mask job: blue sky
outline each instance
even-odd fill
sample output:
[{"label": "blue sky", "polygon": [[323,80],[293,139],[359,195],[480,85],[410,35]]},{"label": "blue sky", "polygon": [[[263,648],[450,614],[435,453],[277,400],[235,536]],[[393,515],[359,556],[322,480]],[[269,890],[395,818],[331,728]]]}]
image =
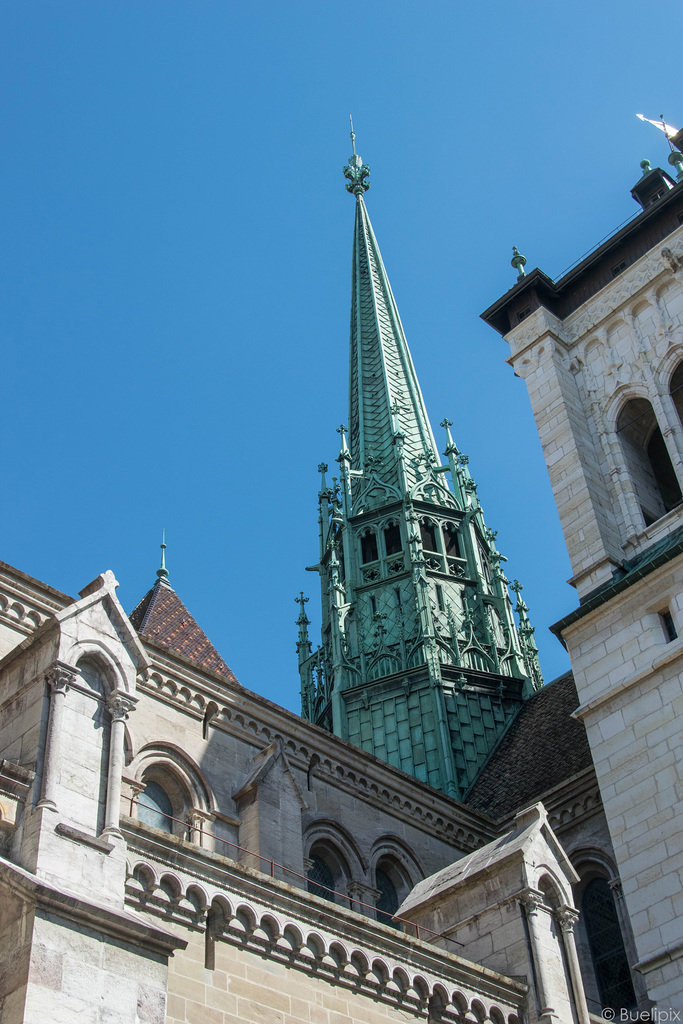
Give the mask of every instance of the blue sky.
[{"label": "blue sky", "polygon": [[506,344],[478,319],[480,312],[515,282],[509,260],[513,243],[553,278],[637,210],[629,194],[644,156],[661,165],[668,154],[663,136],[634,117],[638,111],[682,126],[678,68],[665,41],[682,35],[680,8],[649,19],[635,2],[384,2],[344,4],[155,0],[35,2],[0,7],[0,328],[3,356],[1,558],[73,595],[99,572],[113,568],[129,611],[156,578],[161,527],[167,530],[169,571],[178,592],[245,686],[298,711],[294,597],[302,587],[310,596],[309,615],[319,626],[316,578],[303,569],[317,559],[317,464],[337,456],[337,425],[347,417],[347,373],[353,200],[344,190],[342,167],[349,157],[348,114],[353,113],[359,151],[373,169],[367,203],[397,299],[433,425],[448,415],[458,447],[467,453],[489,524],[530,607],[547,679],[566,669],[565,655],[546,627],[576,605],[570,570],[524,384],[505,363]]}]

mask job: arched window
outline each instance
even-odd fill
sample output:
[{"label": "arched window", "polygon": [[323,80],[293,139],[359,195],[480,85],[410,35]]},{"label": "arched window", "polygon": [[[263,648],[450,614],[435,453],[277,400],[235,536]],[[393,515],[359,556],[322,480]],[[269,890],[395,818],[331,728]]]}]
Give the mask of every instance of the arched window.
[{"label": "arched window", "polygon": [[637,1004],[613,896],[609,884],[605,878],[595,877],[586,885],[581,903],[581,911],[593,963],[594,972],[602,1006],[618,1009],[629,1009]]},{"label": "arched window", "polygon": [[389,523],[384,530],[384,539],[386,555],[389,556],[402,552],[402,543],[400,527],[397,523]]},{"label": "arched window", "polygon": [[364,564],[378,559],[377,537],[374,533],[369,531],[361,536],[361,549],[362,561]]},{"label": "arched window", "polygon": [[400,927],[400,923],[393,920],[393,916],[399,908],[399,900],[397,890],[391,878],[385,871],[378,867],[376,871],[376,887],[379,891],[380,895],[377,899],[376,904],[378,921],[394,927]]},{"label": "arched window", "polygon": [[627,402],[622,409],[617,420],[617,431],[646,526],[651,524],[680,503],[682,495],[680,487],[651,403],[645,398],[634,398]]},{"label": "arched window", "polygon": [[681,423],[683,426],[683,362],[681,362],[673,373],[670,383],[670,393],[676,408]]},{"label": "arched window", "polygon": [[98,834],[104,829],[107,790],[111,718],[106,706],[106,697],[109,689],[104,666],[97,660],[85,656],[77,662],[78,675],[75,686],[70,687],[66,695],[64,711],[64,735],[76,738],[69,751],[69,773],[62,772],[62,786],[69,791],[69,816],[74,823],[91,833]]},{"label": "arched window", "polygon": [[400,922],[392,920],[394,915],[412,887],[406,873],[399,863],[396,857],[392,855],[384,855],[379,859],[375,868],[375,887],[380,893],[376,900],[377,920],[401,931],[402,926]]},{"label": "arched window", "polygon": [[454,525],[449,523],[444,525],[444,541],[446,554],[451,557],[462,557],[457,529]]},{"label": "arched window", "polygon": [[173,807],[169,796],[159,783],[151,781],[146,784],[144,791],[140,794],[138,802],[138,820],[148,825],[169,833],[173,833]]},{"label": "arched window", "polygon": [[318,855],[311,856],[311,865],[308,870],[307,875],[308,880],[307,885],[308,892],[316,896],[335,902],[334,885],[334,877],[330,866]]},{"label": "arched window", "polygon": [[430,520],[422,520],[420,523],[420,530],[422,545],[425,550],[434,552],[438,551],[435,526]]}]

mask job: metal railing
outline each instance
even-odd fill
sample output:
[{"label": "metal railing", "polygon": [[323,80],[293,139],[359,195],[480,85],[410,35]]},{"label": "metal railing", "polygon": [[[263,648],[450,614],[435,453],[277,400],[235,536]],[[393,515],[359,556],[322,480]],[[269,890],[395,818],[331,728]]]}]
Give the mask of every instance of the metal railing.
[{"label": "metal railing", "polygon": [[[304,875],[287,866],[283,865],[271,858],[265,857],[239,845],[208,832],[201,828],[193,825],[185,819],[177,818],[159,811],[169,821],[179,824],[187,831],[187,841],[192,843],[193,835],[199,834],[230,848],[267,864],[270,877],[276,878],[276,868],[304,882],[307,886],[310,880]],[[333,896],[340,897],[344,902],[348,902],[353,912],[355,905],[371,911],[375,914],[380,914],[414,930],[414,937],[422,941],[425,934],[460,947],[464,944],[448,936],[411,921],[379,911],[377,907],[349,895],[316,883],[317,887],[325,889]],[[133,807],[137,806],[150,807],[132,796],[130,803],[131,813],[129,817],[133,818]],[[198,849],[206,849],[200,845]],[[237,859],[235,863],[241,863]]]}]

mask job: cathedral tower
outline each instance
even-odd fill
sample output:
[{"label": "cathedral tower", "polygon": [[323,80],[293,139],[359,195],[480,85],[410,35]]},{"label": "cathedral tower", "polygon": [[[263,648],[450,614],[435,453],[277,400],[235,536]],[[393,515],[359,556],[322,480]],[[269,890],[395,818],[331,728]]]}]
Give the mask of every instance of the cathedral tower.
[{"label": "cathedral tower", "polygon": [[[526,382],[574,574],[579,605],[551,628],[568,649],[580,704],[572,715],[585,725],[618,868],[619,884],[633,930],[638,962],[631,964],[644,980],[648,994],[663,1009],[683,1006],[683,950],[680,895],[683,878],[683,768],[681,764],[683,697],[683,152],[673,146],[683,143],[683,131],[670,140],[668,162],[677,177],[642,160],[641,175],[630,192],[640,208],[637,214],[555,281],[538,268],[519,274],[516,284],[481,315],[510,344],[510,365]],[[603,994],[603,1005],[618,1005]]]},{"label": "cathedral tower", "polygon": [[344,170],[348,191],[355,197],[350,346],[349,426],[340,426],[339,475],[327,480],[328,467],[321,463],[319,564],[322,593],[322,645],[312,650],[303,594],[300,603],[298,648],[303,716],[450,795],[462,799],[505,726],[525,698],[542,684],[533,632],[515,580],[517,626],[493,530],[487,529],[466,455],[460,454],[450,435],[450,421],[444,420],[447,464],[441,463],[397,308],[364,201],[369,170],[356,153],[352,131],[353,154]]}]

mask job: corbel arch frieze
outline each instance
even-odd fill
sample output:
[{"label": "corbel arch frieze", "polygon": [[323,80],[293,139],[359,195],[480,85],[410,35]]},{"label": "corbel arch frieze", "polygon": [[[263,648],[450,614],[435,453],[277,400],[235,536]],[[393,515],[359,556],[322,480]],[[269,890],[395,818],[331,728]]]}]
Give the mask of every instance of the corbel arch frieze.
[{"label": "corbel arch frieze", "polygon": [[624,320],[636,321],[646,310],[651,309],[656,312],[656,294],[654,288],[634,297],[630,302],[626,304],[623,314]]},{"label": "corbel arch frieze", "polygon": [[[518,1018],[511,1004],[499,1006],[499,999],[480,991],[474,976],[471,985],[435,974],[426,964],[419,945],[402,955],[396,948],[390,950],[382,940],[387,929],[382,926],[382,933],[369,934],[367,944],[340,932],[333,922],[307,922],[305,912],[301,917],[232,892],[228,893],[214,886],[186,880],[177,872],[158,872],[142,858],[132,858],[126,888],[127,904],[200,933],[206,930],[210,908],[221,906],[221,927],[212,934],[216,940],[236,945],[332,983],[364,993],[376,1000],[411,1011],[421,1019],[427,1019],[429,1006],[437,1004],[446,1015],[452,1008],[474,1020],[518,1024]],[[205,906],[200,914],[194,893],[200,894]],[[432,947],[425,951],[431,964],[434,960]],[[302,907],[309,898],[302,892]],[[374,930],[377,926],[369,920],[368,927]]]},{"label": "corbel arch frieze", "polygon": [[567,354],[566,346],[560,338],[550,332],[546,332],[539,338],[530,338],[528,344],[517,354],[510,357],[508,361],[512,366],[517,376],[523,379],[538,371],[546,360],[550,358],[564,358]]}]

